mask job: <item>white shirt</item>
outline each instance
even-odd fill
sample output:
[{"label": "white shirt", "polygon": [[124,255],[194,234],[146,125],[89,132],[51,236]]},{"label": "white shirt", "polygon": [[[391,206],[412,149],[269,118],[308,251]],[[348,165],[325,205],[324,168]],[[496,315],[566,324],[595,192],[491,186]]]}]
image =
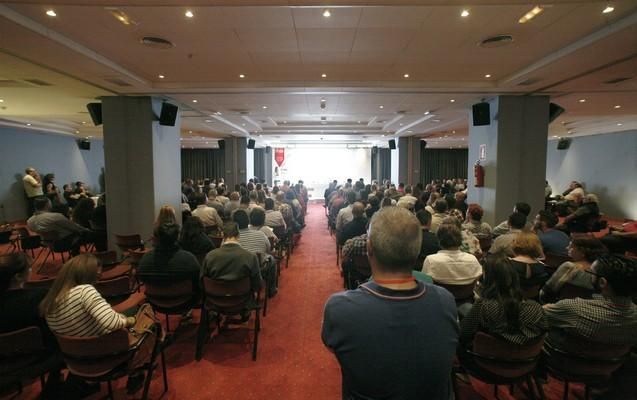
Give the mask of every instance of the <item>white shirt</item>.
[{"label": "white shirt", "polygon": [[214,226],[219,227],[219,228],[223,227],[223,222],[215,209],[206,205],[200,205],[192,212],[192,216],[195,216],[201,219],[202,222],[205,227]]},{"label": "white shirt", "polygon": [[398,203],[407,203],[413,208],[418,199],[410,194],[407,194],[399,198]]},{"label": "white shirt", "polygon": [[28,174],[23,177],[23,183],[24,189],[28,198],[30,198],[38,196],[42,196],[43,194],[42,184],[36,180],[33,176]]},{"label": "white shirt", "polygon": [[471,283],[478,279],[482,274],[482,266],[474,255],[463,252],[459,250],[440,250],[438,253],[427,256],[423,264],[422,271],[430,276],[435,281],[444,284],[462,285]]},{"label": "white shirt", "polygon": [[351,204],[340,210],[339,211],[336,220],[336,230],[340,232],[346,224],[352,221],[353,220],[353,216],[352,212],[353,204],[352,206]]},{"label": "white shirt", "polygon": [[272,210],[266,210],[265,213],[265,225],[271,227],[283,226],[286,230],[287,228],[285,221],[281,212],[280,211]]},{"label": "white shirt", "polygon": [[444,213],[434,213],[432,216],[432,220],[430,230],[433,233],[437,233],[438,228],[441,224],[444,219],[445,218],[449,216],[448,214]]}]

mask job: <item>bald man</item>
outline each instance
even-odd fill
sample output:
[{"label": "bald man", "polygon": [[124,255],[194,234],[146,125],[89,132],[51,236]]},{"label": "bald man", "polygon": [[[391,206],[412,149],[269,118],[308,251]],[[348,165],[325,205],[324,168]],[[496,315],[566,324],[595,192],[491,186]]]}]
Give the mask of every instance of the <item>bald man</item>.
[{"label": "bald man", "polygon": [[365,214],[365,206],[360,202],[355,202],[352,206],[352,214],[353,218],[351,221],[344,225],[343,229],[337,235],[339,245],[343,245],[347,240],[360,235],[366,233],[367,221]]}]

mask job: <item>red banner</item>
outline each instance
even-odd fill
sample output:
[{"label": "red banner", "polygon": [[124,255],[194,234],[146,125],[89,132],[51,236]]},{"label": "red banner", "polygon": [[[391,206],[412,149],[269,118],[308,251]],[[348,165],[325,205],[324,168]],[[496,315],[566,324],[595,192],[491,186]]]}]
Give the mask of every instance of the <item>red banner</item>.
[{"label": "red banner", "polygon": [[281,167],[285,159],[285,153],[284,148],[275,148],[275,156],[274,158],[278,166]]}]

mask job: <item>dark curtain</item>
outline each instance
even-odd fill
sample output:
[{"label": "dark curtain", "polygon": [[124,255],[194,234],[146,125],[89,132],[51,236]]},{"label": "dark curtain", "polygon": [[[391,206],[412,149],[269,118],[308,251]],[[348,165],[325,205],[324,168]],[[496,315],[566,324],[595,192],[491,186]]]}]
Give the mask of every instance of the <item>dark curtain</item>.
[{"label": "dark curtain", "polygon": [[467,178],[468,168],[468,149],[426,149],[421,150],[421,180],[425,185],[435,179],[440,179]]},{"label": "dark curtain", "polygon": [[266,172],[265,169],[265,148],[254,149],[254,176],[259,178],[261,180],[265,179]]},{"label": "dark curtain", "polygon": [[181,149],[181,172],[182,180],[189,178],[196,180],[210,178],[210,179],[225,178],[225,160],[224,151],[219,149]]},{"label": "dark curtain", "polygon": [[388,148],[379,148],[378,151],[379,151],[378,166],[377,165],[378,171],[379,183],[382,183],[386,179],[391,179],[391,150]]}]

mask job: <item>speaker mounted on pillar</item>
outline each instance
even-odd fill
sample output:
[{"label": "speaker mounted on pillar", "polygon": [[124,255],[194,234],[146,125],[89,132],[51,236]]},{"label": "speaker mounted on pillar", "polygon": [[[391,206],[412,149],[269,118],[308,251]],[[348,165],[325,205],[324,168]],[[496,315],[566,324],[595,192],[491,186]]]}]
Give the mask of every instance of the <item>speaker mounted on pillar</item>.
[{"label": "speaker mounted on pillar", "polygon": [[90,151],[91,146],[91,142],[87,139],[81,139],[77,141],[78,147],[81,150],[85,150]]},{"label": "speaker mounted on pillar", "polygon": [[175,126],[176,121],[178,113],[178,106],[172,104],[165,101],[162,105],[159,121],[159,124],[163,126]]},{"label": "speaker mounted on pillar", "polygon": [[557,147],[558,150],[565,150],[569,148],[572,140],[569,138],[562,138],[558,140]]},{"label": "speaker mounted on pillar", "polygon": [[555,103],[550,103],[549,106],[549,123],[553,122],[556,119],[565,111],[565,109]]},{"label": "speaker mounted on pillar", "polygon": [[425,149],[426,149],[427,143],[425,140],[421,140],[420,143],[420,145],[421,151]]},{"label": "speaker mounted on pillar", "polygon": [[472,106],[473,126],[483,126],[490,125],[490,104],[486,102],[480,102]]},{"label": "speaker mounted on pillar", "polygon": [[220,150],[224,150],[225,148],[225,140],[218,140],[218,146]]},{"label": "speaker mounted on pillar", "polygon": [[270,154],[271,152],[271,146],[266,146],[265,151],[266,154]]},{"label": "speaker mounted on pillar", "polygon": [[373,146],[371,151],[372,155],[376,155],[378,152],[378,148],[377,146]]},{"label": "speaker mounted on pillar", "polygon": [[101,125],[102,123],[102,104],[100,103],[91,103],[87,104],[87,109],[95,126]]},{"label": "speaker mounted on pillar", "polygon": [[390,150],[395,150],[397,148],[396,145],[396,141],[393,139],[392,139],[388,142]]},{"label": "speaker mounted on pillar", "polygon": [[249,139],[247,145],[247,149],[254,149],[255,147],[255,140],[253,139]]}]

